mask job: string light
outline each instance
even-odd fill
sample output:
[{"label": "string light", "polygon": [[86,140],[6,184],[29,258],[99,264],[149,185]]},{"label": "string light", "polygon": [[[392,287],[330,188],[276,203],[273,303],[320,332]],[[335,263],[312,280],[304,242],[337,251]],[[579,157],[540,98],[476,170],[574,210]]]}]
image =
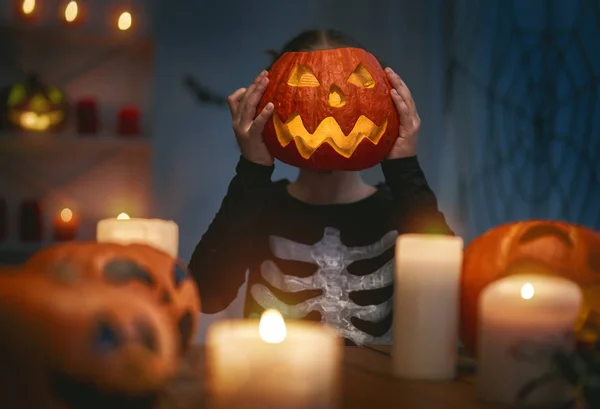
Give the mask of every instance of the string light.
[{"label": "string light", "polygon": [[73,0],[71,0],[67,5],[65,8],[64,15],[65,20],[70,23],[74,21],[78,17],[79,11],[79,7],[77,1]]},{"label": "string light", "polygon": [[125,11],[121,13],[118,19],[118,28],[123,31],[128,30],[132,25],[132,16],[130,12]]},{"label": "string light", "polygon": [[23,0],[21,8],[22,11],[25,15],[29,15],[33,13],[35,9],[36,5],[36,1],[34,0]]}]

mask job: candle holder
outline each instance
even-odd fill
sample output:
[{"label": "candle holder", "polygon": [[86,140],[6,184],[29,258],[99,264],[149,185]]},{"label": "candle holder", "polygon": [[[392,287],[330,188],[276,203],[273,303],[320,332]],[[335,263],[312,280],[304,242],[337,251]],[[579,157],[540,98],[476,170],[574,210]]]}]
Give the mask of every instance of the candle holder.
[{"label": "candle holder", "polygon": [[19,237],[21,241],[28,242],[38,242],[42,240],[43,232],[43,225],[42,210],[40,204],[36,201],[29,200],[21,202],[19,217]]},{"label": "candle holder", "polygon": [[61,242],[74,240],[76,238],[78,227],[78,218],[72,213],[71,209],[65,208],[60,213],[54,220],[53,239],[56,241],[61,241]]}]

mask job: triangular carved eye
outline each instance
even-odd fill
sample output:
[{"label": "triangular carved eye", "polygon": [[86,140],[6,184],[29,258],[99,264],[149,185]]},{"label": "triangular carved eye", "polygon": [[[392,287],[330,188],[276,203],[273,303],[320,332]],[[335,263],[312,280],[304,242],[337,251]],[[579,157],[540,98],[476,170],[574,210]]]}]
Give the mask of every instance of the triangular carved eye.
[{"label": "triangular carved eye", "polygon": [[348,82],[356,86],[367,88],[372,88],[375,86],[375,82],[373,78],[365,66],[361,64],[359,64],[354,71],[349,77]]},{"label": "triangular carved eye", "polygon": [[300,64],[295,67],[288,80],[288,85],[298,87],[317,87],[321,85],[318,80],[310,68],[305,65]]}]

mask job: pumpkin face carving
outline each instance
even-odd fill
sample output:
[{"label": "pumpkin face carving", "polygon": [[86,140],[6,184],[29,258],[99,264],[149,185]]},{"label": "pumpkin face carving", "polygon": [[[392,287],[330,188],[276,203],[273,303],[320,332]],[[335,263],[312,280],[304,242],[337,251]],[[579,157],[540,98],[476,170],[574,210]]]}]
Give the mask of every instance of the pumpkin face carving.
[{"label": "pumpkin face carving", "polygon": [[57,129],[65,122],[68,104],[64,94],[58,88],[44,84],[36,76],[30,76],[24,82],[15,84],[10,88],[6,102],[8,119],[15,126],[27,131],[45,131]]},{"label": "pumpkin face carving", "polygon": [[356,48],[337,48],[339,49],[284,53],[273,65],[269,74],[270,81],[259,105],[257,113],[261,111],[268,102],[272,102],[275,108],[271,119],[266,123],[263,133],[264,141],[273,156],[293,166],[316,170],[361,170],[374,166],[384,159],[391,149],[398,135],[398,115],[390,95],[391,87],[384,71],[375,57],[364,50]]},{"label": "pumpkin face carving", "polygon": [[200,304],[198,291],[195,283],[189,275],[185,265],[168,254],[151,246],[140,244],[131,244],[125,245],[113,243],[79,242],[69,242],[41,250],[32,256],[25,265],[32,270],[55,274],[81,274],[90,281],[105,283],[119,287],[126,287],[149,294],[165,308],[177,327],[180,338],[180,352],[185,353],[195,332]]},{"label": "pumpkin face carving", "polygon": [[480,292],[490,283],[505,276],[517,274],[533,274],[556,275],[572,280],[582,288],[584,296],[584,306],[580,320],[584,321],[590,312],[600,313],[600,234],[582,226],[556,221],[532,220],[499,225],[473,240],[465,249],[461,281],[461,339],[468,351],[475,352],[478,316],[477,305]]},{"label": "pumpkin face carving", "polygon": [[170,319],[157,303],[130,290],[85,281],[82,277],[74,275],[44,275],[24,270],[16,274],[10,274],[0,277],[0,323],[3,329],[0,352],[3,364],[0,370],[3,381],[1,386],[3,401],[18,402],[18,406],[7,407],[71,408],[88,407],[143,408],[156,398],[157,391],[176,370],[178,359],[177,338]]}]

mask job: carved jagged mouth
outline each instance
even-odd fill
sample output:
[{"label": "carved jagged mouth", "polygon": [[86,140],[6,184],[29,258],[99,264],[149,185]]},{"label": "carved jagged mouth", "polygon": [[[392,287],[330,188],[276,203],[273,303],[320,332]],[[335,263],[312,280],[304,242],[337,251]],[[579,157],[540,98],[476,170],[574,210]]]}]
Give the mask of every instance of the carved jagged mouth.
[{"label": "carved jagged mouth", "polygon": [[314,133],[309,133],[303,124],[302,118],[296,113],[292,114],[284,124],[275,112],[274,113],[273,118],[274,126],[279,143],[284,147],[294,140],[298,151],[304,159],[308,159],[322,144],[327,143],[341,156],[348,158],[353,154],[357,146],[365,139],[367,139],[376,145],[384,134],[387,127],[387,120],[378,126],[366,117],[361,115],[348,135],[345,135],[334,117],[327,117],[321,121]]}]

